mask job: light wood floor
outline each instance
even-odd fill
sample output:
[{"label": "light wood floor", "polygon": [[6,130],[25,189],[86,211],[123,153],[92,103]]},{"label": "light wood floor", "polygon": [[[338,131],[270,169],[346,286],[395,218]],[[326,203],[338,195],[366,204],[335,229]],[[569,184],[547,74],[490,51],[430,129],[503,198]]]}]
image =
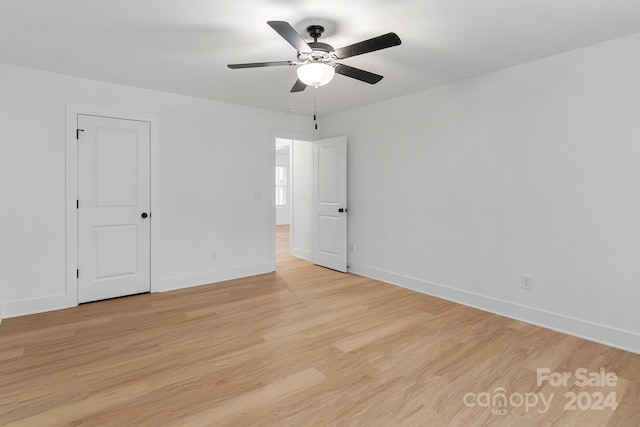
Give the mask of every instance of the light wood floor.
[{"label": "light wood floor", "polygon": [[[288,231],[285,226],[278,232],[278,273],[166,293],[142,295],[83,305],[72,309],[4,320],[0,328],[0,426],[160,426],[169,425],[192,426],[447,426],[640,426],[640,356],[437,299],[373,280],[320,268],[287,255]],[[566,387],[536,386],[536,368],[573,373],[579,368],[616,373],[619,378],[615,387],[576,387],[572,378]],[[554,396],[547,412],[541,404],[526,411],[524,407],[478,406],[502,391],[517,404],[517,393],[541,393],[546,400]],[[617,410],[563,410],[569,392],[584,393],[582,404],[602,393],[616,392]]]}]

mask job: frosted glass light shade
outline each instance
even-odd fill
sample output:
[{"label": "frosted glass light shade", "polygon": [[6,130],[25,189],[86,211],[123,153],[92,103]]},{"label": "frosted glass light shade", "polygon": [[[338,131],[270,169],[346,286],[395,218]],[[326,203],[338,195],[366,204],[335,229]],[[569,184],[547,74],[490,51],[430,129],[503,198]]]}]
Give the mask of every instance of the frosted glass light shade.
[{"label": "frosted glass light shade", "polygon": [[305,84],[316,87],[325,85],[331,81],[335,75],[335,71],[333,67],[324,63],[309,63],[299,66],[297,69],[298,78]]}]

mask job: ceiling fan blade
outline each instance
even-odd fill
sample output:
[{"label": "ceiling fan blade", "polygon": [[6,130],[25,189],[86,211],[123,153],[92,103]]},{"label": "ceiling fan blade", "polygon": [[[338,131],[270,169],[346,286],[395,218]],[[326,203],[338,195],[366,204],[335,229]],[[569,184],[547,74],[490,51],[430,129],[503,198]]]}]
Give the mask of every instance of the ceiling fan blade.
[{"label": "ceiling fan blade", "polygon": [[335,68],[335,72],[370,84],[375,84],[382,80],[383,76],[379,75],[357,68],[349,66],[342,64],[336,64]]},{"label": "ceiling fan blade", "polygon": [[305,83],[304,83],[299,79],[298,79],[292,88],[290,92],[294,93],[295,92],[300,92],[305,90],[307,86]]},{"label": "ceiling fan blade", "polygon": [[295,65],[293,61],[273,61],[269,62],[246,63],[236,64],[228,64],[227,66],[232,69],[253,68],[263,67],[282,66],[286,66]]},{"label": "ceiling fan blade", "polygon": [[335,50],[335,54],[338,59],[343,59],[366,53],[375,51],[395,46],[400,45],[401,41],[397,34],[392,32],[374,38],[357,43]]},{"label": "ceiling fan blade", "polygon": [[285,21],[268,21],[267,24],[273,28],[277,32],[289,43],[299,52],[310,52],[313,50],[311,48],[289,23]]}]

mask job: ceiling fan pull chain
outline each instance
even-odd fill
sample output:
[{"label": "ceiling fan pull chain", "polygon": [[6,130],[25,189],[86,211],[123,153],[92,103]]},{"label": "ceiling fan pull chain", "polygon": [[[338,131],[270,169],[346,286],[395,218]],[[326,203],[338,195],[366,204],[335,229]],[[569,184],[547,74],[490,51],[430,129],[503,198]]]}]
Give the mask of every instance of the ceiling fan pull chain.
[{"label": "ceiling fan pull chain", "polygon": [[314,87],[314,113],[313,118],[315,123],[315,127],[316,131],[318,129],[317,116],[317,87]]}]

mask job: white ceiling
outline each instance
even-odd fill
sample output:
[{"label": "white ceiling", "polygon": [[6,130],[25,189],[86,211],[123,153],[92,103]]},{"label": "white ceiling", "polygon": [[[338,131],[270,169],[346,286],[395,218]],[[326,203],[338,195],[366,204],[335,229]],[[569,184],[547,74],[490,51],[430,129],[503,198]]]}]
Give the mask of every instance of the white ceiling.
[{"label": "white ceiling", "polygon": [[321,114],[338,112],[579,48],[640,31],[640,0],[246,0],[0,0],[0,62],[89,78],[286,112],[290,107],[300,114],[310,114],[313,109],[313,89],[294,94],[288,93],[296,79],[294,67],[230,70],[225,64],[279,60],[295,60],[296,51],[265,23],[269,20],[288,20],[302,35],[307,24],[322,22],[328,27],[323,41],[337,48],[393,31],[402,38],[402,45],[341,61],[346,64],[384,75],[384,79],[374,86],[339,75],[328,85],[318,89],[318,107]]}]

